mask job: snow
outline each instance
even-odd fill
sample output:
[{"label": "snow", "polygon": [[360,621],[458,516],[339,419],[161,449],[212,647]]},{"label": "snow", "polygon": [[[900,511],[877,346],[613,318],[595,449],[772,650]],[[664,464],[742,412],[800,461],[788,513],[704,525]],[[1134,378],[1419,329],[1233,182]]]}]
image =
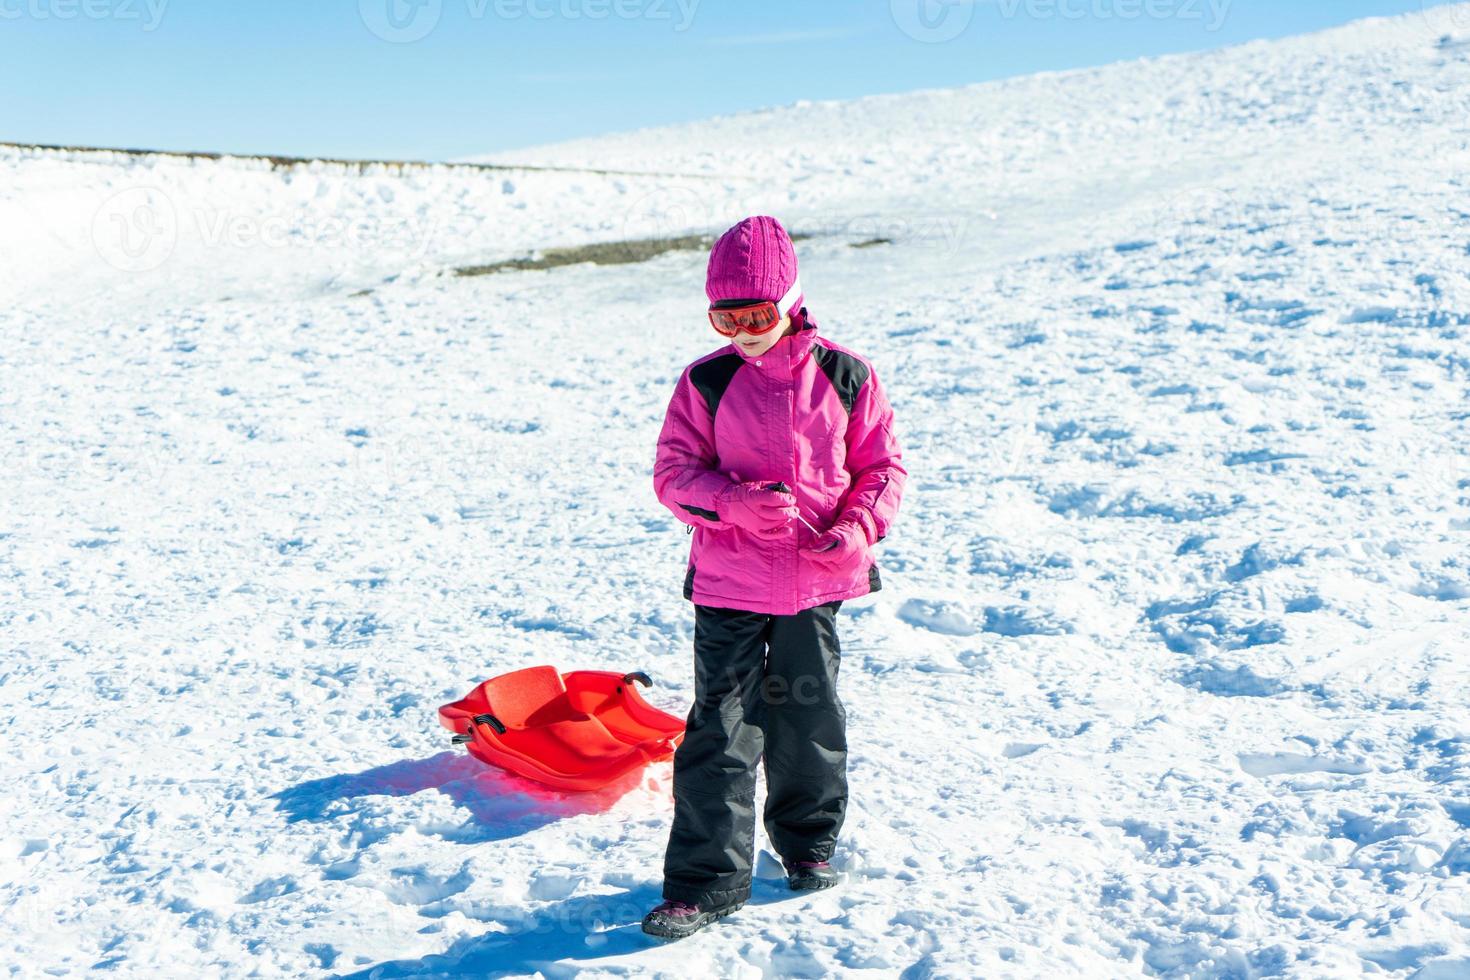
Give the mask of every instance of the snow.
[{"label": "snow", "polygon": [[[268,164],[0,148],[0,443],[9,459],[0,514],[0,712],[5,720],[0,851],[0,957],[17,977],[107,970],[129,976],[1387,976],[1470,977],[1470,411],[1470,4],[1291,39],[937,92],[803,105],[505,155],[499,159],[632,174]],[[651,494],[652,443],[678,369],[719,344],[701,322],[703,254],[460,279],[448,270],[554,247],[714,230],[761,210],[799,230],[808,295],[823,332],[873,358],[890,389],[911,480],[900,522],[880,547],[884,591],[846,604],[841,619],[854,798],[836,861],[848,880],[832,892],[792,898],[764,853],[751,906],[682,944],[656,946],[636,926],[657,896],[671,805],[667,762],[598,794],[557,794],[480,765],[450,746],[435,711],[484,677],[532,664],[650,671],[655,703],[682,715],[691,698],[691,610],[679,591],[688,537]]]}]

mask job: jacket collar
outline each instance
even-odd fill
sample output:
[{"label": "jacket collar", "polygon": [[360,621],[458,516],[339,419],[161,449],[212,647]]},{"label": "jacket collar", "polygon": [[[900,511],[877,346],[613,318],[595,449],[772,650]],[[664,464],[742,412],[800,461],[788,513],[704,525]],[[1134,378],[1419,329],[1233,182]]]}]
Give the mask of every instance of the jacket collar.
[{"label": "jacket collar", "polygon": [[808,356],[818,333],[818,327],[804,306],[793,317],[793,323],[797,329],[795,333],[781,338],[766,352],[758,356],[749,354],[737,344],[728,345],[750,366],[773,377],[787,379],[794,377]]}]

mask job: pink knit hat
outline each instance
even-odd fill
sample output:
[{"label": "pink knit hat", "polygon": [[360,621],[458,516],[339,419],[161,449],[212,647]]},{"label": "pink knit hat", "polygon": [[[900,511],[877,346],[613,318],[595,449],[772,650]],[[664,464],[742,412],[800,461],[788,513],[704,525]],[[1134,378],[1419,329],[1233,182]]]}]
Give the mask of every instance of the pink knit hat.
[{"label": "pink knit hat", "polygon": [[803,297],[798,274],[798,263],[791,238],[776,218],[762,215],[744,219],[724,233],[712,248],[708,265],[706,291],[711,303],[727,300],[768,300],[777,304],[779,314],[784,316],[796,308]]}]

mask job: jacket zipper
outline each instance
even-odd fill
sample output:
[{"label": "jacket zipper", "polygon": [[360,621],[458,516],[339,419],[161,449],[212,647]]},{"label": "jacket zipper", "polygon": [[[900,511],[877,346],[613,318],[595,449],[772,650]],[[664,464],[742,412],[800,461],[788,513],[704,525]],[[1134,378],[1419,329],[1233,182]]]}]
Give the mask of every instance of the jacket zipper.
[{"label": "jacket zipper", "polygon": [[[799,574],[801,561],[799,551],[800,528],[798,527],[792,537],[793,545],[790,567],[790,578],[789,593],[794,599],[799,598],[800,588]],[[791,443],[794,458],[797,440],[794,412],[794,390],[787,387],[787,415],[790,423]],[[793,497],[795,496],[795,489],[798,485],[797,474],[793,473],[791,484]],[[794,385],[794,377],[790,379]]]}]

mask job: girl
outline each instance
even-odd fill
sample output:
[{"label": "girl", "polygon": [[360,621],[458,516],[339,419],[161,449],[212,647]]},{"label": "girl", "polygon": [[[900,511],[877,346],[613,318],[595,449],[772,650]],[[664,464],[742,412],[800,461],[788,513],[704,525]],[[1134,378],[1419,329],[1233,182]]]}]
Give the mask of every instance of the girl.
[{"label": "girl", "polygon": [[879,570],[870,549],[885,537],[897,515],[905,478],[891,407],[870,361],[824,338],[804,306],[792,240],[776,218],[756,215],[732,227],[713,246],[706,275],[710,323],[730,344],[689,364],[678,380],[659,436],[653,479],[656,495],[694,534],[682,592],[695,606],[695,699],[674,764],[675,812],[664,865],[663,903],[644,917],[644,932],[678,939],[741,907],[750,895],[754,837],[755,765],[763,760],[767,789],[762,821],[795,889],[829,888],[838,879],[829,862],[847,805],[845,713],[835,689],[840,655],[835,616],[843,600],[880,590]]}]

